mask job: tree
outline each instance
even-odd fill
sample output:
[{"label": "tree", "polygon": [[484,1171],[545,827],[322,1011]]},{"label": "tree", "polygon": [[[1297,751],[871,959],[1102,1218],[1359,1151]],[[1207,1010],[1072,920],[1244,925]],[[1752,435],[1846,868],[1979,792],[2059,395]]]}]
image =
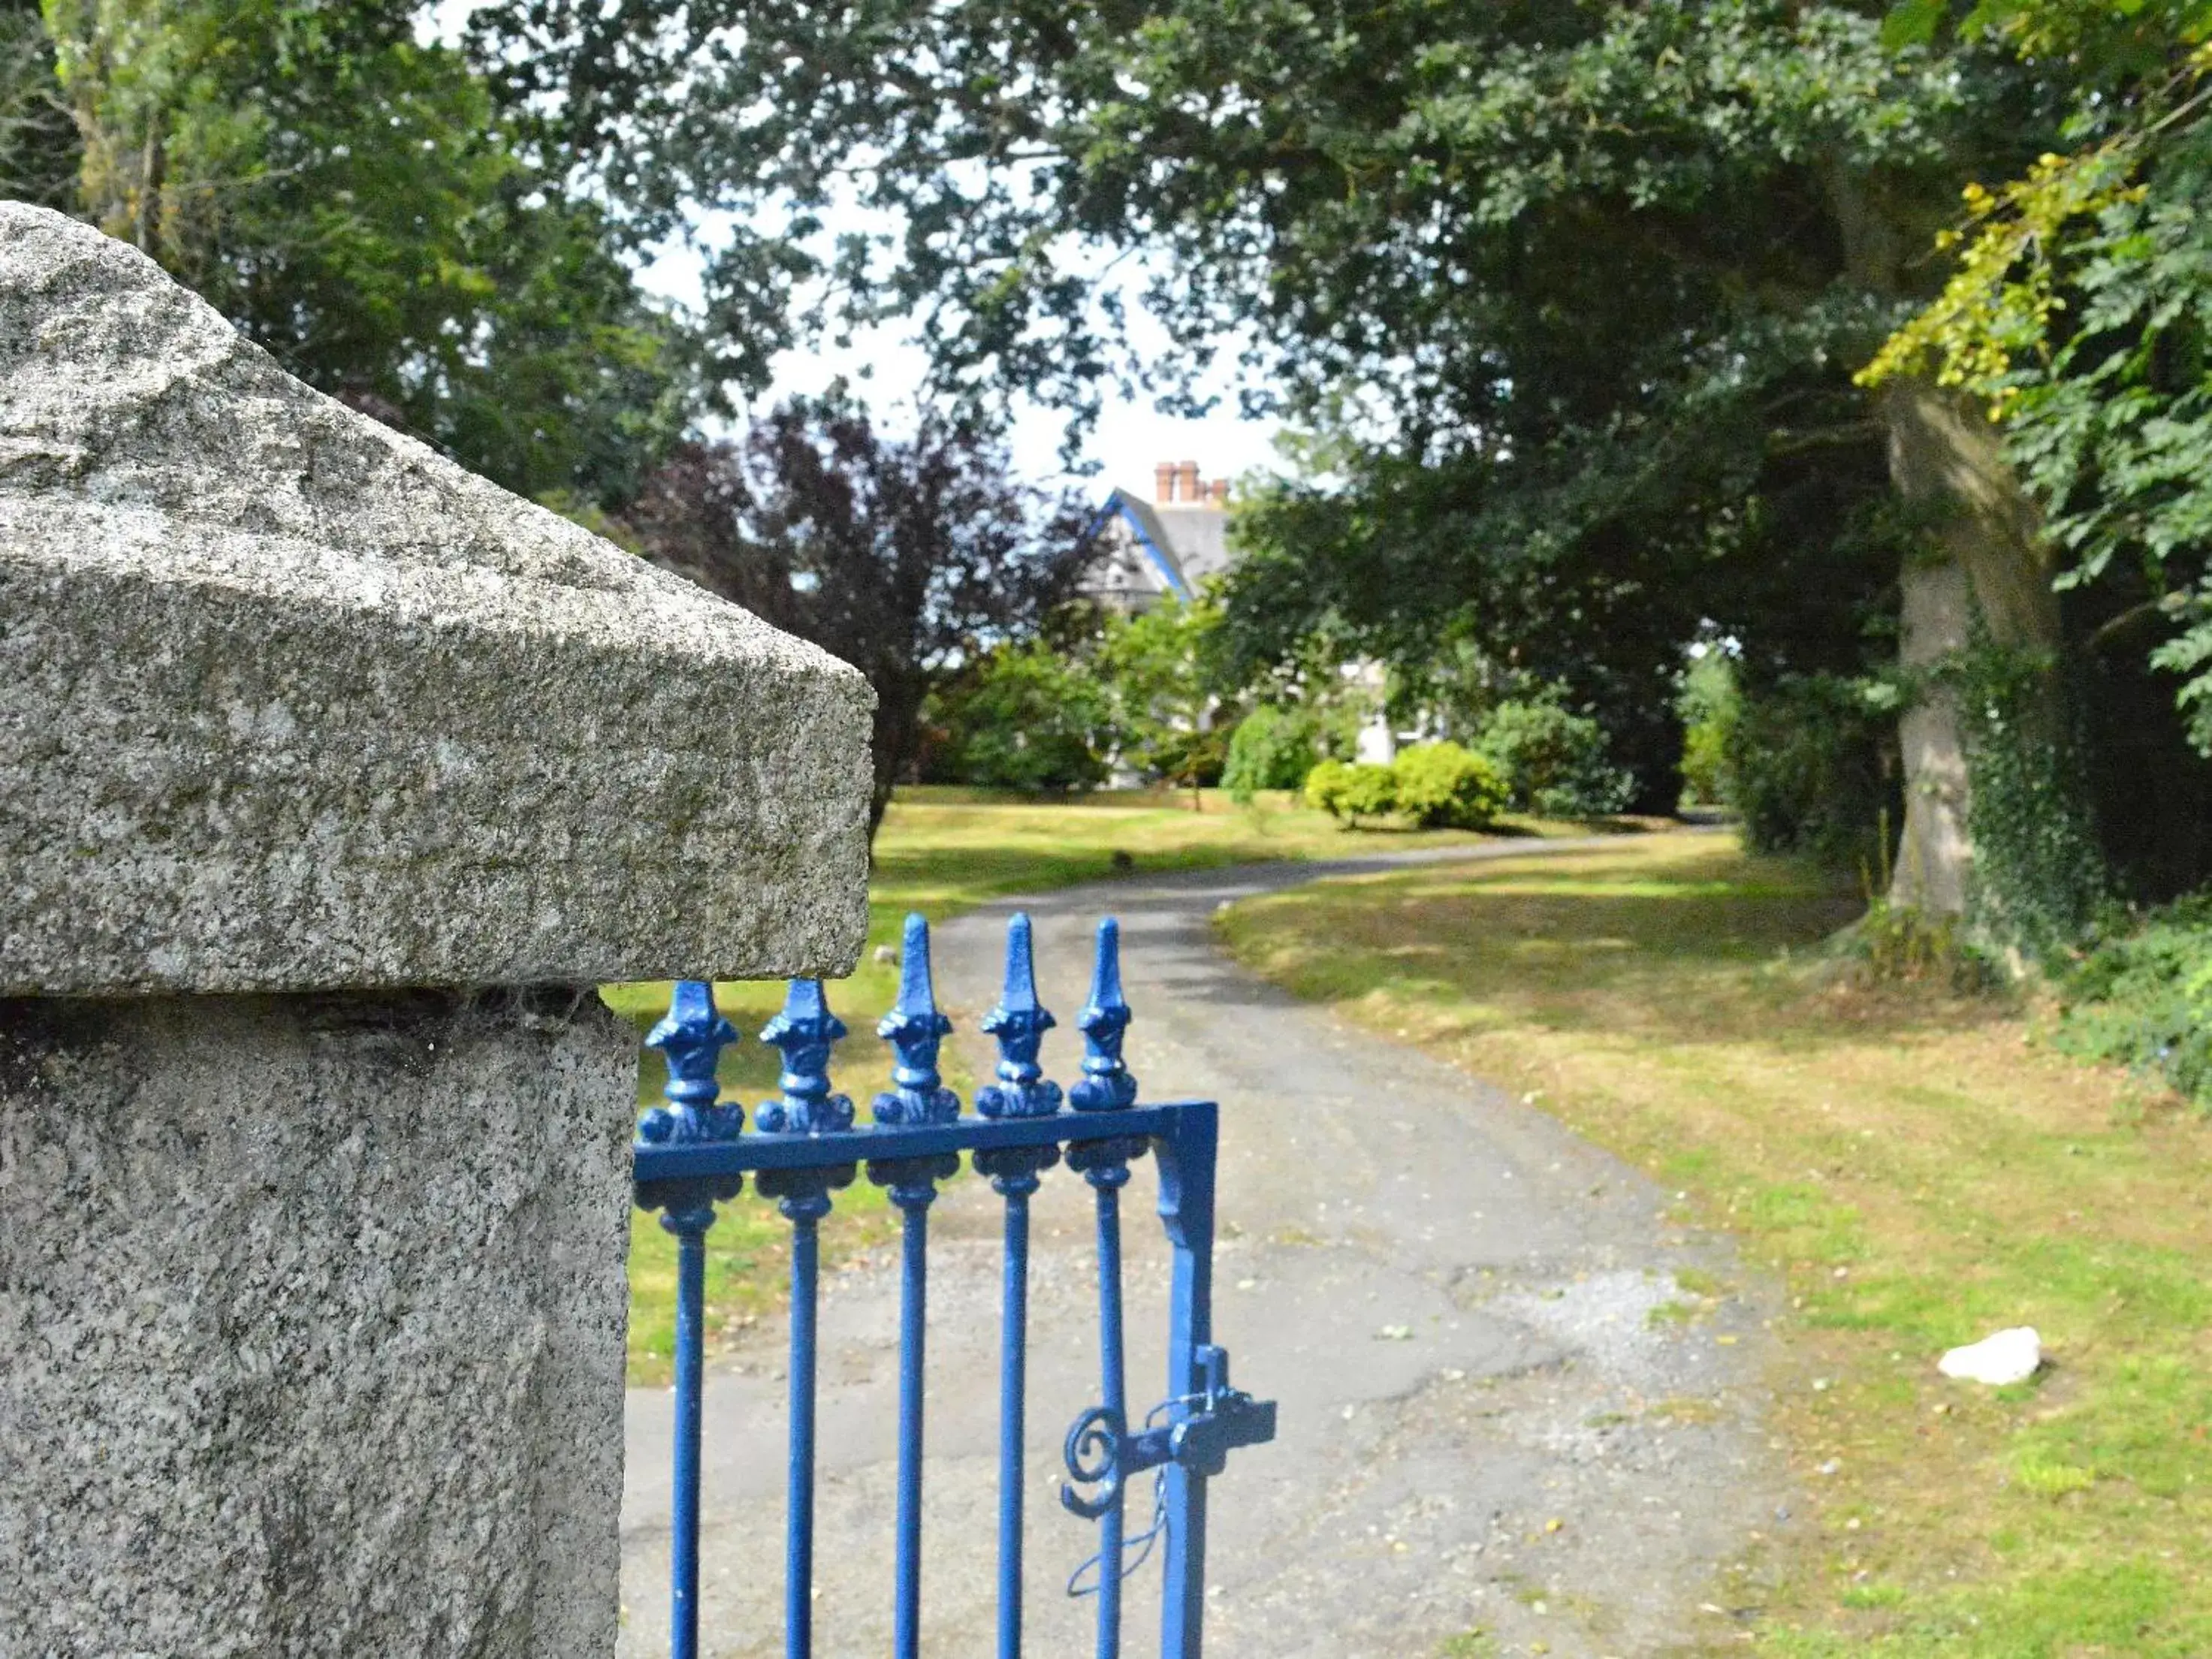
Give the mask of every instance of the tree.
[{"label": "tree", "polygon": [[1214,645],[1220,624],[1220,609],[1206,598],[1184,602],[1171,594],[1146,611],[1109,618],[1092,653],[1098,674],[1112,697],[1122,758],[1149,775],[1191,789],[1193,810],[1200,810],[1201,784],[1218,777],[1226,762],[1230,722],[1220,721],[1219,678]]},{"label": "tree", "polygon": [[743,442],[689,443],[649,478],[626,520],[650,557],[860,669],[875,690],[871,834],[918,754],[924,700],[970,663],[1000,645],[1028,638],[1067,599],[1080,567],[1086,511],[1074,499],[1054,500],[1012,479],[1003,446],[976,427],[927,417],[911,439],[887,438],[858,405],[836,396],[787,402],[755,425]]},{"label": "tree", "polygon": [[[1984,40],[2065,81],[2070,112],[2063,139],[2015,173],[1968,187],[1960,221],[1941,232],[1938,252],[1954,263],[1943,292],[1894,335],[1862,378],[1879,386],[1902,374],[1931,377],[1981,405],[2046,520],[2076,676],[2096,693],[2075,741],[2100,805],[2100,838],[2135,892],[2166,895],[2212,875],[2203,825],[2212,813],[2212,775],[2197,762],[2212,745],[2212,236],[2201,206],[2212,183],[2212,9],[2199,0],[2148,0],[2141,5],[2086,7],[2050,0],[1986,0],[1964,8],[1924,0],[1891,13],[1895,38]],[[1987,760],[2020,770],[2014,744],[1985,742]]]},{"label": "tree", "polygon": [[[442,448],[467,465],[526,495],[605,507],[619,505],[696,413],[701,397],[681,327],[639,294],[605,212],[562,188],[561,169],[533,167],[522,156],[517,125],[458,52],[415,40],[416,6],[387,0],[46,0],[47,80],[33,106],[64,114],[74,178],[64,204],[154,257],[304,380]],[[9,153],[9,116],[0,112],[0,163]]]},{"label": "tree", "polygon": [[[568,52],[544,63],[593,93],[591,118],[612,136],[623,110],[672,108],[638,185],[653,200],[818,206],[842,180],[903,227],[889,248],[850,247],[838,273],[857,313],[917,307],[946,386],[1035,389],[1074,401],[1112,359],[1115,313],[1096,286],[1097,247],[1146,248],[1158,270],[1146,297],[1178,343],[1162,375],[1172,392],[1206,360],[1201,342],[1243,333],[1297,414],[1358,410],[1340,518],[1353,550],[1294,584],[1319,538],[1290,534],[1244,591],[1405,643],[1455,617],[1496,654],[1520,632],[1554,679],[1589,664],[1575,696],[1603,713],[1649,797],[1673,793],[1648,757],[1680,753],[1673,694],[1680,648],[1709,621],[1745,641],[1747,678],[1864,666],[1866,612],[1885,603],[1903,662],[1922,671],[1962,647],[1972,612],[2006,646],[2054,658],[2061,643],[2048,546],[2004,453],[1950,390],[1916,374],[1869,393],[1850,380],[1929,283],[1917,256],[1976,170],[2021,167],[2055,133],[2064,99],[2049,75],[1972,41],[1893,47],[1865,9],[1762,0],[1511,8],[1472,0],[1388,0],[1356,8],[1236,0],[1067,8],[1036,0],[750,9],[636,0],[621,50],[582,11],[520,1],[492,22]],[[1955,911],[1967,893],[1966,784],[1955,702],[1926,675],[1903,717],[1909,822],[1899,898]]]},{"label": "tree", "polygon": [[1251,805],[1261,790],[1297,791],[1320,757],[1316,740],[1317,720],[1308,708],[1261,703],[1235,725],[1226,751],[1221,784],[1240,805]]},{"label": "tree", "polygon": [[54,56],[36,0],[0,0],[0,197],[66,210],[75,204],[82,157],[75,128],[56,78]]},{"label": "tree", "polygon": [[1105,753],[1112,745],[1110,699],[1083,660],[1046,638],[999,647],[931,694],[923,715],[935,753],[924,769],[924,779],[1042,793],[1087,789],[1106,781]]}]

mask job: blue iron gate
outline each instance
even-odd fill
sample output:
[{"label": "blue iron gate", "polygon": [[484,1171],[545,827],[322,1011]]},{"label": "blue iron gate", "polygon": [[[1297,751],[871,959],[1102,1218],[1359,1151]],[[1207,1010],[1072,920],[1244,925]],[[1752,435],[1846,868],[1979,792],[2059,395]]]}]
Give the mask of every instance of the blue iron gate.
[{"label": "blue iron gate", "polygon": [[[1012,920],[1002,997],[981,1026],[998,1042],[997,1083],[977,1091],[974,1118],[941,1083],[937,1056],[952,1023],[935,1006],[926,921],[907,918],[899,1000],[878,1028],[896,1054],[891,1088],[873,1099],[873,1125],[856,1127],[854,1102],[832,1090],[829,1057],[847,1029],[828,1008],[820,981],[793,981],[783,1010],[760,1034],[784,1056],[779,1099],[763,1104],[745,1134],[741,1108],[718,1103],[717,1056],[738,1036],[702,981],[678,982],[667,1015],[645,1039],[666,1057],[668,1105],[644,1114],[635,1146],[635,1198],[678,1240],[672,1637],[672,1659],[696,1659],[705,1237],[720,1203],[737,1198],[746,1174],[791,1224],[790,1401],[785,1622],[788,1659],[811,1655],[818,1224],[862,1167],[902,1213],[902,1321],[893,1629],[897,1659],[919,1654],[927,1210],[965,1152],[1005,1201],[997,1595],[999,1659],[1021,1654],[1024,1404],[1030,1195],[1062,1158],[1094,1190],[1102,1396],[1067,1431],[1063,1504],[1097,1525],[1097,1653],[1109,1659],[1120,1652],[1126,1482],[1148,1469],[1158,1472],[1163,1543],[1163,1659],[1199,1659],[1202,1635],[1206,1486],[1232,1449],[1273,1438],[1276,1408],[1230,1388],[1226,1355],[1210,1339],[1218,1110],[1212,1102],[1143,1105],[1121,1051],[1132,1014],[1121,989],[1115,921],[1099,925],[1090,1000],[1075,1022],[1086,1042],[1081,1079],[1064,1092],[1042,1073],[1039,1044],[1055,1021],[1036,997],[1028,917]],[[1158,1164],[1159,1210],[1173,1252],[1167,1398],[1132,1430],[1124,1388],[1120,1200],[1133,1161],[1151,1152]]]}]

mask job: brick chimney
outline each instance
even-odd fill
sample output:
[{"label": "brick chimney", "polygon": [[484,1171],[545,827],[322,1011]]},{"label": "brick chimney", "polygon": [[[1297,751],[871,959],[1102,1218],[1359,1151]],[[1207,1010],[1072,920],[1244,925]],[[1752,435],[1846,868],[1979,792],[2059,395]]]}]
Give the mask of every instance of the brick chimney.
[{"label": "brick chimney", "polygon": [[1164,462],[1155,465],[1155,503],[1168,504],[1174,502],[1176,497],[1176,468],[1173,462]]},{"label": "brick chimney", "polygon": [[1224,479],[1214,479],[1208,484],[1208,491],[1211,505],[1218,508],[1225,508],[1228,501],[1230,489],[1229,482]]},{"label": "brick chimney", "polygon": [[1195,460],[1187,459],[1182,462],[1178,470],[1177,495],[1182,501],[1194,505],[1200,502],[1202,499],[1199,467]]}]

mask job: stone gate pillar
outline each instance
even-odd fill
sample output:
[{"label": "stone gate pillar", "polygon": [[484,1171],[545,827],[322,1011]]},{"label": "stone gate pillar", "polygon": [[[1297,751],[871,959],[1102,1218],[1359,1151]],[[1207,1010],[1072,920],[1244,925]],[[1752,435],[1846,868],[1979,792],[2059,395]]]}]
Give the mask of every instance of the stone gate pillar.
[{"label": "stone gate pillar", "polygon": [[854,671],[305,388],[134,251],[47,211],[0,204],[0,1653],[25,1656],[586,1656],[611,1650],[616,1623],[629,1127],[635,1105],[635,1039],[591,992],[611,979],[843,974],[864,939],[869,691]]}]

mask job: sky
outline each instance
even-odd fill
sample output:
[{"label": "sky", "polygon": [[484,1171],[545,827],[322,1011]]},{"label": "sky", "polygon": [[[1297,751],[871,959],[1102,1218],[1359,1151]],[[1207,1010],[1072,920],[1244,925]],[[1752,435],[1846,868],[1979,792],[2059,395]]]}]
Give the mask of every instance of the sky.
[{"label": "sky", "polygon": [[[1248,471],[1277,470],[1274,421],[1247,421],[1236,415],[1234,395],[1224,395],[1222,410],[1200,420],[1179,419],[1163,415],[1144,397],[1118,400],[1110,397],[1084,446],[1083,456],[1101,469],[1086,484],[1101,496],[1117,485],[1151,497],[1156,463],[1195,460],[1204,478],[1237,478]],[[842,349],[824,345],[780,354],[763,405],[787,395],[822,391],[841,374],[851,380],[872,407],[887,410],[910,403],[926,367],[921,351],[892,328],[856,336],[851,346]],[[1064,422],[1054,410],[1037,410],[1017,418],[1010,435],[1013,463],[1019,475],[1035,483],[1055,486],[1066,478],[1059,457]],[[675,243],[665,248],[640,271],[641,285],[657,295],[695,307],[701,301],[702,256],[697,247]],[[1136,319],[1132,326],[1144,349],[1164,351],[1169,341],[1148,319]],[[1206,386],[1207,392],[1233,393],[1233,384],[1225,379]]]},{"label": "sky", "polygon": [[[1235,415],[1234,385],[1224,379],[1202,390],[1222,394],[1223,410],[1202,420],[1176,419],[1159,413],[1146,398],[1109,400],[1084,447],[1083,458],[1100,466],[1090,484],[1101,495],[1115,485],[1151,495],[1156,463],[1195,460],[1204,478],[1237,478],[1248,471],[1279,470],[1273,446],[1276,422],[1247,421]],[[921,380],[922,355],[890,329],[858,337],[848,349],[804,349],[780,355],[764,405],[782,396],[822,390],[841,374],[860,385],[872,406],[887,410],[910,401]],[[1055,413],[1040,410],[1016,421],[1010,438],[1016,471],[1032,483],[1055,486],[1066,477],[1058,457],[1064,422]],[[695,308],[701,301],[702,261],[699,247],[678,240],[665,246],[639,271],[646,290]],[[417,19],[418,38],[457,45],[469,16],[482,0],[433,0]],[[1133,301],[1134,287],[1143,275],[1141,268],[1131,280],[1132,327],[1142,349],[1164,356],[1171,343]],[[834,204],[820,215],[828,233],[857,227],[865,221],[850,209]],[[700,229],[712,237],[711,215]]]}]

